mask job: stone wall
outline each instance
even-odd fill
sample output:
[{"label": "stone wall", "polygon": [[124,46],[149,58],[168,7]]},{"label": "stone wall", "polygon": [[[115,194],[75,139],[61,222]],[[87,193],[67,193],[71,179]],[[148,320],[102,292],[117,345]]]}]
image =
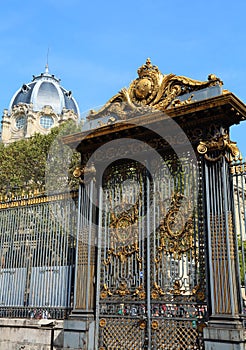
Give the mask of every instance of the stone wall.
[{"label": "stone wall", "polygon": [[38,320],[16,319],[5,319],[1,318],[0,321],[0,350],[59,350],[63,349],[63,321],[51,320]]}]

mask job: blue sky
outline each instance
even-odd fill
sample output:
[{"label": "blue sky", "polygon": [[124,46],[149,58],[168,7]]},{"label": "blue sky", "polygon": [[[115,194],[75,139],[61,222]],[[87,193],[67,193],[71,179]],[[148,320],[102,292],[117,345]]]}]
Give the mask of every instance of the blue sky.
[{"label": "blue sky", "polygon": [[[229,90],[246,103],[246,88],[245,84],[246,68],[246,31],[245,27],[246,1],[212,0],[203,1],[195,0],[186,1],[182,0],[116,1],[51,0],[35,1],[8,0],[1,3],[0,40],[1,45],[0,68],[1,73],[0,86],[1,95],[0,102],[1,112],[8,107],[12,95],[24,83],[30,82],[33,75],[37,75],[44,71],[49,49],[48,61],[50,72],[61,79],[61,83],[67,90],[72,90],[82,113],[103,104],[123,87],[127,87],[131,81],[137,77],[137,68],[145,62],[147,57],[151,58],[153,64],[157,65],[163,74],[173,73],[179,75],[183,75],[200,80],[206,80],[209,73],[214,73],[224,81],[224,88]],[[237,143],[246,157],[246,122],[232,128],[231,137]]]}]

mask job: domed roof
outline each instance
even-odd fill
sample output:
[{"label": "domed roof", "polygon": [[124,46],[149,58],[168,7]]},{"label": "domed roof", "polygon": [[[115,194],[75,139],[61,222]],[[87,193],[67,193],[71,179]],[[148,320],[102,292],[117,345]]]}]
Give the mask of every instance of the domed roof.
[{"label": "domed roof", "polygon": [[52,107],[55,113],[61,114],[63,108],[67,109],[72,110],[79,116],[79,108],[76,101],[72,96],[72,92],[65,89],[60,85],[60,80],[53,75],[49,74],[48,65],[46,65],[45,69],[45,73],[41,73],[39,76],[33,76],[33,81],[27,84],[23,84],[21,88],[16,92],[11,100],[9,108],[10,110],[16,105],[20,103],[33,104],[33,111],[40,111],[46,104]]}]

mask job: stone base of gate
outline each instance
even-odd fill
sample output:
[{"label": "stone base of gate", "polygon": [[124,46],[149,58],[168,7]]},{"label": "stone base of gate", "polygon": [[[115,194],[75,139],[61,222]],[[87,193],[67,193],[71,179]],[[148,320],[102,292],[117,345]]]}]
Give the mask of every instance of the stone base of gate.
[{"label": "stone base of gate", "polygon": [[64,345],[63,350],[94,350],[95,332],[95,323],[94,318],[90,317],[82,317],[78,315],[67,320],[64,320]]},{"label": "stone base of gate", "polygon": [[205,350],[246,350],[246,345],[245,330],[241,322],[233,320],[232,321],[228,320],[213,320],[208,322],[208,326],[204,328],[204,332]]},{"label": "stone base of gate", "polygon": [[48,319],[20,319],[0,318],[0,350],[19,350],[23,349],[28,350],[63,350],[63,321],[59,320]]}]

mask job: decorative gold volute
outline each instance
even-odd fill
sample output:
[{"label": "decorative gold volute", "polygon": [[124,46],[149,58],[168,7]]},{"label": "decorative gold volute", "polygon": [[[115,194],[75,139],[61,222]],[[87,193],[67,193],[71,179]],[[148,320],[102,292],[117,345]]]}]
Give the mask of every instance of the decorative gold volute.
[{"label": "decorative gold volute", "polygon": [[[236,160],[240,157],[240,152],[237,146],[236,142],[231,141],[228,134],[224,134],[226,135],[220,135],[218,138],[217,136],[207,141],[200,141],[200,142],[197,147],[197,150],[199,154],[204,155],[205,159],[209,161],[213,162],[217,161],[224,156],[225,156],[228,161],[230,162]],[[213,151],[218,151],[218,155],[214,156],[209,156],[208,153]],[[225,153],[229,153],[229,158],[227,158],[227,154]]]},{"label": "decorative gold volute", "polygon": [[216,85],[223,85],[222,81],[213,74],[210,74],[207,81],[200,81],[182,76],[177,76],[171,73],[164,76],[159,70],[158,67],[152,64],[150,59],[148,58],[145,64],[138,69],[138,78],[133,81],[128,88],[124,88],[114,96],[97,112],[92,110],[86,119],[91,120],[101,118],[108,116],[114,118],[117,114],[117,118],[122,120],[130,118],[136,115],[136,113],[145,111],[147,107],[163,111],[170,107],[174,107],[193,102],[193,97],[191,94],[185,101],[180,101],[177,97],[186,93],[190,93],[197,90]]},{"label": "decorative gold volute", "polygon": [[95,180],[96,170],[94,164],[89,164],[91,165],[81,166],[76,167],[74,171],[73,170],[73,175],[75,178],[79,178],[80,182],[83,183],[88,182],[92,180],[96,181]]}]

